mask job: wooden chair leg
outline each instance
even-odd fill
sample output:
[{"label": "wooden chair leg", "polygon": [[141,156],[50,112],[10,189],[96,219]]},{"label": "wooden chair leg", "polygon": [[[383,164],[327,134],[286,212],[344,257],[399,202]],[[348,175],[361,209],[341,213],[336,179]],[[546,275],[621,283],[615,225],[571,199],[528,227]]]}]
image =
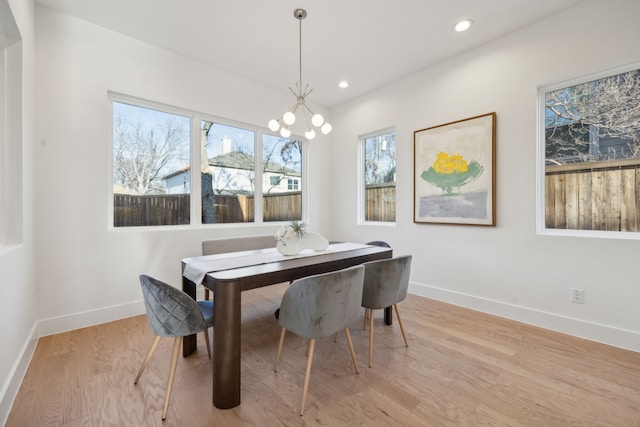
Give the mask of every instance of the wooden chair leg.
[{"label": "wooden chair leg", "polygon": [[163,408],[162,419],[163,421],[166,420],[169,402],[171,395],[179,354],[182,341],[182,337],[176,337],[174,341],[173,351],[172,356],[165,399]]},{"label": "wooden chair leg", "polygon": [[211,349],[208,331],[208,329],[205,329],[203,333],[204,333],[205,343],[206,343],[207,351],[209,358],[211,358]]},{"label": "wooden chair leg", "polygon": [[280,337],[278,348],[274,365],[274,371],[277,371],[277,369],[283,345],[286,330],[283,326]]},{"label": "wooden chair leg", "polygon": [[303,416],[306,398],[309,382],[313,356],[315,341],[315,339],[310,339],[308,346],[308,356],[305,377],[304,382],[302,399],[300,412],[300,416]]},{"label": "wooden chair leg", "polygon": [[370,323],[369,340],[369,366],[371,369],[372,365],[372,361],[373,341],[373,331],[374,321],[373,310],[371,309],[370,311],[370,315],[369,319]]},{"label": "wooden chair leg", "polygon": [[147,353],[143,362],[134,380],[134,384],[137,384],[150,359],[152,355],[156,349],[159,342],[161,338],[160,336],[156,336],[150,348]]},{"label": "wooden chair leg", "polygon": [[396,314],[398,321],[406,347],[408,347],[408,344],[405,332],[402,321],[401,320],[397,305],[398,304],[394,304],[394,310]]},{"label": "wooden chair leg", "polygon": [[348,327],[347,326],[344,330],[348,344],[352,358],[355,369],[356,374],[359,374],[359,371],[356,357],[350,334]]},{"label": "wooden chair leg", "polygon": [[366,328],[366,325],[370,315],[371,315],[370,311],[372,310],[365,308],[365,310],[363,322],[363,330],[367,329]]},{"label": "wooden chair leg", "polygon": [[205,288],[204,293],[204,300],[209,300],[210,298],[210,290],[207,288]]}]

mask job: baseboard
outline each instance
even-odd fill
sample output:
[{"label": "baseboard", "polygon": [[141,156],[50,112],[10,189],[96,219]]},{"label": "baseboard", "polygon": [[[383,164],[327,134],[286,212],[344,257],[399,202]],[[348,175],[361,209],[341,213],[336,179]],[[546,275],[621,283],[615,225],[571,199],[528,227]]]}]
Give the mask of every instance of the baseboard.
[{"label": "baseboard", "polygon": [[145,313],[144,303],[142,299],[134,302],[117,305],[56,317],[39,320],[37,331],[39,337],[50,335],[109,322]]},{"label": "baseboard", "polygon": [[38,337],[36,336],[37,324],[34,324],[20,353],[0,391],[0,425],[4,426],[8,417],[11,408],[25,374],[27,370],[36,347]]},{"label": "baseboard", "polygon": [[409,293],[490,314],[585,339],[633,351],[640,352],[640,333],[551,313],[466,294],[418,283],[409,283]]}]

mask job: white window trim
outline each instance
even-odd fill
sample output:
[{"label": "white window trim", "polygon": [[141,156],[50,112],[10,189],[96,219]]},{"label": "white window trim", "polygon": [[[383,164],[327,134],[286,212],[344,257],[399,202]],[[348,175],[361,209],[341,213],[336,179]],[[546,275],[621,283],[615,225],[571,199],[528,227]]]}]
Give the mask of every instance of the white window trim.
[{"label": "white window trim", "polygon": [[567,80],[551,82],[538,86],[538,94],[537,101],[538,105],[536,118],[537,128],[536,187],[536,235],[575,237],[604,238],[631,240],[640,240],[640,232],[608,231],[597,230],[553,229],[546,228],[545,219],[546,202],[545,193],[545,93],[614,75],[640,69],[640,61],[619,67],[612,68]]},{"label": "white window trim", "polygon": [[[389,133],[396,132],[395,127],[392,126],[364,134],[359,135],[358,138],[357,151],[358,149],[357,161],[358,165],[357,170],[358,177],[357,204],[357,215],[356,224],[361,225],[390,226],[396,226],[396,221],[365,221],[365,199],[366,195],[365,186],[365,176],[364,172],[365,168],[364,149],[365,139]],[[397,133],[396,135],[396,151],[397,149]],[[397,179],[396,181],[396,192],[397,190]],[[396,213],[396,220],[397,218],[397,211]]]},{"label": "white window trim", "polygon": [[[107,101],[108,105],[109,123],[108,142],[110,149],[108,153],[108,170],[109,175],[107,192],[108,202],[107,229],[114,232],[143,231],[161,231],[166,230],[173,231],[183,229],[257,227],[268,225],[279,226],[289,221],[263,221],[262,179],[255,179],[255,194],[261,196],[255,198],[254,205],[255,213],[253,222],[247,223],[237,223],[203,224],[201,216],[201,196],[200,164],[201,160],[200,145],[200,121],[205,121],[252,130],[255,134],[256,142],[254,155],[255,161],[254,167],[257,174],[260,169],[262,154],[262,138],[263,134],[274,135],[268,129],[254,125],[210,115],[203,113],[136,97],[112,91],[108,91]],[[191,211],[190,224],[186,225],[173,225],[118,227],[114,227],[113,166],[113,102],[118,102],[178,115],[191,118],[190,160],[191,164],[190,185],[190,207]],[[308,222],[307,213],[308,196],[306,191],[308,178],[307,150],[303,138],[297,135],[291,135],[288,139],[295,139],[303,142],[303,147],[301,159],[302,165],[302,198],[301,217],[303,222]],[[195,174],[194,165],[199,165]]]}]

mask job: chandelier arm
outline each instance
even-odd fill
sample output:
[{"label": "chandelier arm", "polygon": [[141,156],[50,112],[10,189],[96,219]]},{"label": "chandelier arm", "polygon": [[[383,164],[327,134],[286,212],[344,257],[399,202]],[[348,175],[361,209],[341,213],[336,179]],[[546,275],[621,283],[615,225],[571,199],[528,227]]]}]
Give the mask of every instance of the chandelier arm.
[{"label": "chandelier arm", "polygon": [[[312,110],[306,105],[306,103],[305,103],[303,104],[302,104],[306,110],[307,111],[311,114],[312,117],[314,114]],[[306,114],[305,115],[306,117]]]}]

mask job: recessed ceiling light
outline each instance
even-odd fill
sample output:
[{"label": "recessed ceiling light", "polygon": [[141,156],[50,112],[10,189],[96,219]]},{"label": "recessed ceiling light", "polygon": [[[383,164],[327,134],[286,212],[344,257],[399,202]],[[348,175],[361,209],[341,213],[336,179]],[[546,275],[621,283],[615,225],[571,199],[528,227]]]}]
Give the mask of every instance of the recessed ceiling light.
[{"label": "recessed ceiling light", "polygon": [[350,84],[346,81],[340,81],[338,85],[340,87],[338,88],[343,88],[343,89],[348,87],[349,85]]},{"label": "recessed ceiling light", "polygon": [[454,26],[455,31],[460,32],[467,31],[465,30],[469,29],[472,24],[473,21],[469,19],[465,19],[465,20],[460,21]]}]

